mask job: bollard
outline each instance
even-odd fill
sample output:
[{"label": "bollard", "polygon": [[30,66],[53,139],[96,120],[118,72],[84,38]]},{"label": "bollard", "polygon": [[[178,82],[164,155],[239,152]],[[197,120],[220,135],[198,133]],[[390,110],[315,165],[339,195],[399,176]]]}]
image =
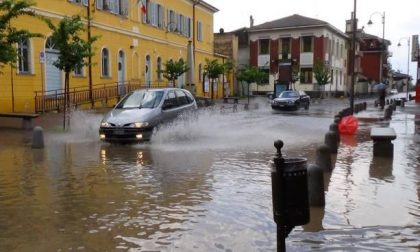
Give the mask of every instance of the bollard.
[{"label": "bollard", "polygon": [[384,119],[386,120],[390,120],[392,116],[392,109],[391,107],[387,107],[384,112]]},{"label": "bollard", "polygon": [[326,145],[322,145],[318,147],[316,151],[316,165],[318,165],[324,172],[328,172],[332,171],[333,167],[332,169],[331,151],[330,148]]},{"label": "bollard", "polygon": [[363,102],[363,110],[366,110],[367,108],[367,102]]},{"label": "bollard", "polygon": [[337,141],[338,145],[340,142],[340,135],[338,127],[338,124],[334,122],[334,123],[329,126],[329,130],[334,132],[336,133]]},{"label": "bollard", "polygon": [[338,144],[337,137],[336,133],[332,131],[328,131],[325,136],[325,140],[324,142],[330,149],[331,153],[336,154],[338,149]]},{"label": "bollard", "polygon": [[402,99],[400,104],[402,104],[399,106],[404,107],[405,107],[405,101],[403,100]]},{"label": "bollard", "polygon": [[32,146],[32,148],[39,149],[45,148],[44,147],[43,130],[43,128],[39,126],[36,126],[33,131]]},{"label": "bollard", "polygon": [[378,107],[378,101],[376,99],[374,102],[374,107]]},{"label": "bollard", "polygon": [[281,149],[284,145],[281,140],[276,140],[274,145],[277,150],[277,154],[273,160],[273,165],[271,173],[272,183],[273,216],[277,226],[277,251],[285,251],[285,239],[294,227],[298,225],[303,225],[309,222],[308,182],[306,162],[306,159],[302,158],[283,158],[282,156]]},{"label": "bollard", "polygon": [[309,205],[315,207],[325,206],[324,182],[324,176],[323,171],[318,165],[314,165],[312,164],[308,166],[308,183],[309,201]]}]

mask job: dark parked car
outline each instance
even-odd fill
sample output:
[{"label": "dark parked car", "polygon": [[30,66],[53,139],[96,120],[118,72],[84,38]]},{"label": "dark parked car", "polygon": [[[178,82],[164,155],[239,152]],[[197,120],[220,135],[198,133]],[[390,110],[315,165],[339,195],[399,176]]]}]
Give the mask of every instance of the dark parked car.
[{"label": "dark parked car", "polygon": [[177,88],[163,88],[159,89],[143,89],[134,91],[126,95],[121,101],[117,103],[115,107],[105,115],[101,123],[99,131],[100,139],[107,142],[119,141],[142,142],[140,141],[150,140],[153,133],[154,128],[160,124],[174,119],[179,115],[188,111],[192,111],[197,109],[196,101],[190,92],[186,90]]},{"label": "dark parked car", "polygon": [[290,91],[282,91],[277,98],[273,99],[271,103],[271,107],[276,110],[285,110],[289,109],[292,110],[296,110],[302,107],[306,109],[308,109],[310,104],[310,97],[303,91],[294,91],[288,90]]}]

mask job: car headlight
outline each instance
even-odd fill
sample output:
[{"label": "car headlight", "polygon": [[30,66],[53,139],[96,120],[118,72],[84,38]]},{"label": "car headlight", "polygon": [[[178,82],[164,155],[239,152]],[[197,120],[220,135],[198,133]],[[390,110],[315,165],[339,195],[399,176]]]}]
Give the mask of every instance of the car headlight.
[{"label": "car headlight", "polygon": [[101,127],[111,127],[111,124],[107,122],[101,122]]},{"label": "car headlight", "polygon": [[288,104],[293,104],[295,102],[290,100],[289,99]]},{"label": "car headlight", "polygon": [[146,127],[150,124],[147,122],[135,122],[137,123],[133,123],[128,126],[130,127],[137,128],[141,128]]}]

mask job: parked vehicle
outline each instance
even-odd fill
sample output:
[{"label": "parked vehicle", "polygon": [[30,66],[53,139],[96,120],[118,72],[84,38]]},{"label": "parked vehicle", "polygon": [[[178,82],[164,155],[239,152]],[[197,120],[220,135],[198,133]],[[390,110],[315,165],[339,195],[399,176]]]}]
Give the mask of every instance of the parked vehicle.
[{"label": "parked vehicle", "polygon": [[398,94],[398,90],[396,89],[391,89],[390,92],[390,94]]},{"label": "parked vehicle", "polygon": [[197,104],[192,94],[186,90],[178,88],[162,88],[160,89],[142,89],[134,91],[126,95],[121,101],[117,103],[115,107],[105,115],[101,123],[99,130],[100,140],[111,142],[117,141],[129,142],[138,142],[150,140],[156,126],[174,119],[179,115],[188,111],[192,111],[197,109]]},{"label": "parked vehicle", "polygon": [[296,110],[302,107],[306,109],[309,109],[310,101],[310,97],[303,91],[295,91],[290,90],[286,91],[282,91],[277,98],[273,99],[271,105],[272,108],[276,110],[285,110],[289,109],[292,110]]}]

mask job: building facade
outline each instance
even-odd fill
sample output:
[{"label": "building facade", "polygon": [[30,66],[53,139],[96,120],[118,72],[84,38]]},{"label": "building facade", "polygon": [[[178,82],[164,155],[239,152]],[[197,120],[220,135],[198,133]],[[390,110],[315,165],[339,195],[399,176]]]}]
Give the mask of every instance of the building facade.
[{"label": "building facade", "polygon": [[[133,83],[146,87],[153,87],[169,85],[158,70],[162,70],[166,61],[182,59],[187,60],[189,51],[189,41],[192,48],[192,79],[188,81],[186,73],[178,79],[177,86],[188,88],[201,97],[210,95],[202,79],[202,73],[206,58],[212,59],[217,58],[213,49],[213,16],[217,9],[204,1],[188,0],[165,1],[157,0],[38,0],[33,7],[34,11],[40,15],[50,19],[56,23],[65,16],[79,15],[84,18],[86,26],[85,36],[97,36],[98,40],[93,44],[94,54],[91,67],[86,66],[75,70],[71,75],[70,84],[70,89],[93,88],[109,85],[123,86]],[[19,17],[11,25],[19,28],[23,28],[43,34],[45,38],[32,38],[16,45],[19,55],[15,68],[4,66],[2,70],[3,75],[0,81],[0,110],[4,112],[30,112],[36,109],[35,97],[50,95],[64,88],[64,73],[53,65],[59,54],[49,36],[52,32],[45,23],[32,17]],[[219,88],[216,93],[218,98],[222,96],[223,89]]]},{"label": "building facade", "polygon": [[[348,37],[342,32],[328,23],[323,21],[302,16],[296,14],[249,28],[250,50],[250,64],[256,66],[269,73],[269,85],[259,87],[259,90],[268,91],[275,90],[276,93],[284,89],[296,89],[310,92],[327,91],[343,93],[346,89],[346,76]],[[314,68],[315,64],[321,64],[330,69],[332,78],[331,83],[321,86],[318,85],[314,77]]]}]

